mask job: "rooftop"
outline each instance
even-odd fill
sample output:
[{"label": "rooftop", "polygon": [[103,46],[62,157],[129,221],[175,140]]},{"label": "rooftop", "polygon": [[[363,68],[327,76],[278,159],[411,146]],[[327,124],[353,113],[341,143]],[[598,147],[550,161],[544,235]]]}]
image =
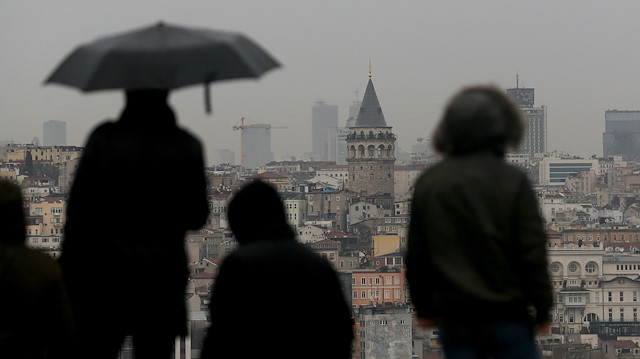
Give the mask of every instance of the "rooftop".
[{"label": "rooftop", "polygon": [[355,123],[353,127],[357,128],[361,127],[366,128],[371,128],[388,127],[387,125],[372,82],[371,77],[368,82],[359,112]]}]

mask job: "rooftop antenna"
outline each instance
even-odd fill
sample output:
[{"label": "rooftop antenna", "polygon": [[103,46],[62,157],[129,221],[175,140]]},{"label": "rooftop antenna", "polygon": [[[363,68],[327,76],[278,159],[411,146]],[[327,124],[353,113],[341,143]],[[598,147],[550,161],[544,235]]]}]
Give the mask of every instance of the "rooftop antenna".
[{"label": "rooftop antenna", "polygon": [[516,74],[516,88],[519,88],[519,74]]},{"label": "rooftop antenna", "polygon": [[371,60],[369,60],[369,78],[373,77],[372,76],[371,64]]}]

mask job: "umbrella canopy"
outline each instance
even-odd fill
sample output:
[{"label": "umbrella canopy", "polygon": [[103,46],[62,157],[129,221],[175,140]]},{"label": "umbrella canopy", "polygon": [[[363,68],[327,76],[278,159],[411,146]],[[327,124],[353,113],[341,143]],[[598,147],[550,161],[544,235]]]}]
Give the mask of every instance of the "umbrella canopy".
[{"label": "umbrella canopy", "polygon": [[257,78],[267,71],[280,66],[278,62],[259,46],[242,34],[205,29],[189,28],[170,25],[161,22],[156,25],[112,36],[101,38],[93,42],[80,46],[67,56],[44,83],[56,83],[75,87],[83,91],[91,91],[111,89],[135,90],[140,89],[158,89],[169,90],[195,84],[206,84],[215,81],[243,78]]}]

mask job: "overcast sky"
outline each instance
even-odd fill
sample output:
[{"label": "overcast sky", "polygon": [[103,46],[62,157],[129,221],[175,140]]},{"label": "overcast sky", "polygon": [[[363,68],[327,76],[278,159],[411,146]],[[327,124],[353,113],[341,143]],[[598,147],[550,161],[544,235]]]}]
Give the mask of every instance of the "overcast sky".
[{"label": "overcast sky", "polygon": [[240,134],[231,130],[243,116],[251,122],[289,127],[272,131],[272,148],[277,158],[282,154],[300,155],[311,150],[311,108],[318,99],[339,106],[340,126],[345,124],[350,103],[363,94],[368,78],[368,61],[372,60],[374,84],[388,125],[393,127],[401,148],[408,151],[418,137],[429,137],[447,99],[464,84],[493,83],[503,88],[515,87],[518,73],[521,87],[534,87],[536,104],[548,106],[549,148],[584,156],[601,155],[605,109],[639,110],[640,88],[640,1],[372,1],[331,0],[314,2],[294,0],[212,1],[111,0],[107,1],[71,0],[42,1],[30,0],[0,0],[0,139],[28,143],[35,135],[42,139],[42,122],[53,119],[67,121],[67,144],[82,146],[92,128],[105,119],[117,117],[123,104],[121,92],[113,91],[85,94],[61,85],[42,85],[43,80],[74,47],[98,37],[149,25],[161,20],[174,24],[242,32],[255,40],[284,65],[260,79],[218,83],[212,86],[213,116],[205,115],[202,86],[172,92],[171,100],[180,123],[198,135],[205,144],[210,159],[215,148],[227,148],[236,152],[236,162],[240,157]]}]

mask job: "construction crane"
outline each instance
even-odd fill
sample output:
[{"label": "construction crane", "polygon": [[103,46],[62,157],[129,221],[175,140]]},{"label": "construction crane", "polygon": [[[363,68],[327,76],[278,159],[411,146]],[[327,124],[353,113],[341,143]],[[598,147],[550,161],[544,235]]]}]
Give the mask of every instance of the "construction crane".
[{"label": "construction crane", "polygon": [[244,170],[245,164],[245,143],[244,138],[246,129],[268,129],[266,130],[275,129],[286,129],[289,127],[277,126],[273,126],[266,124],[249,124],[245,125],[244,120],[246,119],[242,116],[237,126],[237,124],[232,127],[234,131],[241,130],[241,165]]}]

